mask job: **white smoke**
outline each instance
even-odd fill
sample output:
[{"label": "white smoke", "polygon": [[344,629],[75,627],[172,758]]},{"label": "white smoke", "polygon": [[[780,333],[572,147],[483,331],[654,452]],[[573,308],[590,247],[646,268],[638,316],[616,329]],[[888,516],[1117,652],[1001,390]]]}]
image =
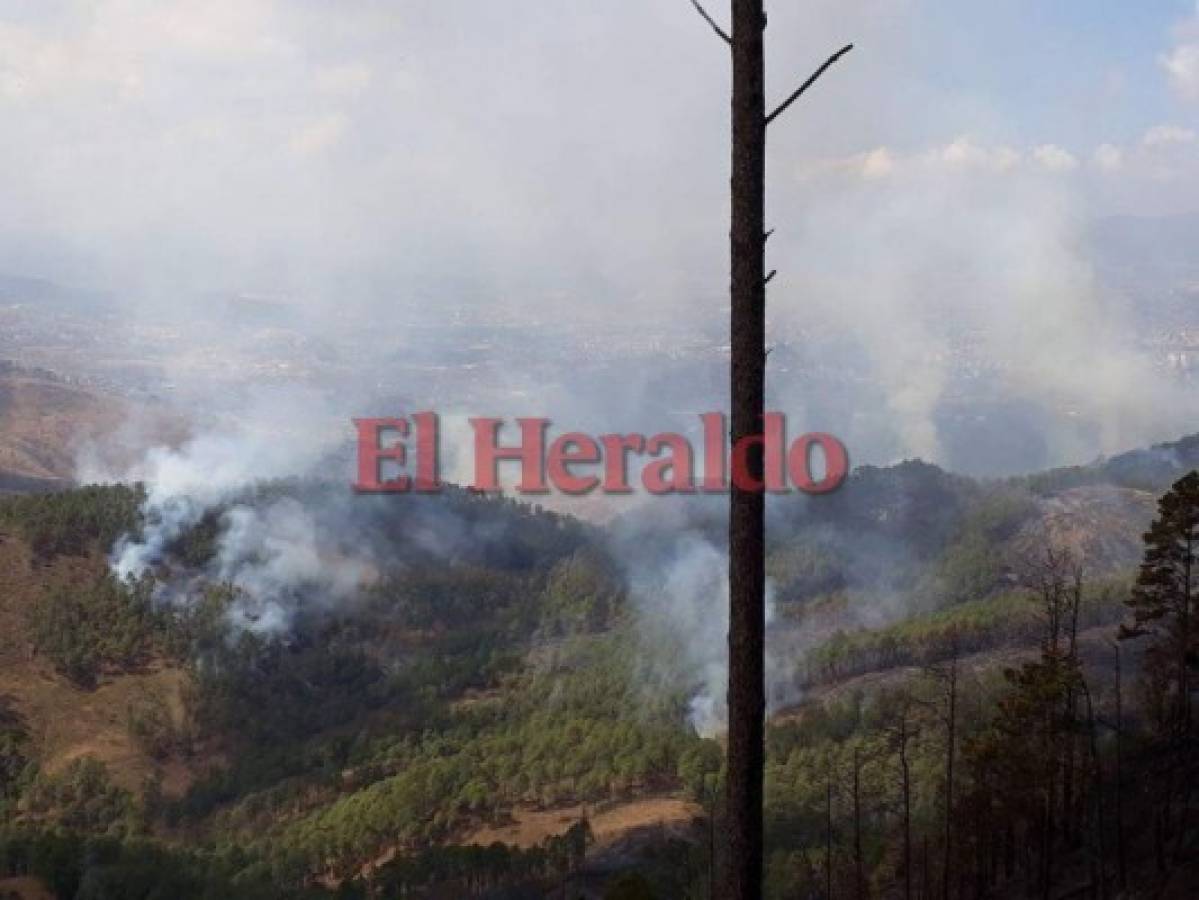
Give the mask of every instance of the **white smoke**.
[{"label": "white smoke", "polygon": [[[229,614],[237,625],[262,632],[285,629],[301,596],[319,596],[333,602],[351,594],[373,571],[368,559],[353,559],[329,549],[337,545],[300,503],[288,496],[258,504],[243,498],[259,482],[314,474],[347,436],[332,430],[323,397],[303,390],[253,395],[241,407],[242,414],[174,447],[153,447],[135,464],[117,472],[96,468],[95,456],[81,462],[79,477],[83,482],[141,482],[146,489],[141,531],[120,537],[110,553],[110,568],[121,579],[139,578],[162,567],[173,544],[210,515],[219,515],[216,553],[204,576],[237,589],[238,602]],[[176,598],[179,592],[169,588],[165,592]]]},{"label": "white smoke", "polygon": [[368,561],[330,552],[332,541],[321,533],[313,515],[297,500],[286,496],[261,509],[247,505],[237,505],[224,512],[218,552],[212,568],[219,580],[236,588],[242,600],[232,611],[234,625],[261,632],[276,632],[289,628],[291,617],[307,596],[322,604],[333,604],[351,597],[371,578],[374,568]]},{"label": "white smoke", "polygon": [[[657,661],[694,684],[694,692],[690,700],[688,720],[700,735],[707,737],[720,733],[727,725],[729,589],[727,552],[700,535],[685,532],[653,563],[638,566],[630,575],[630,593],[648,639],[655,644],[678,647],[683,658]],[[772,651],[768,640],[766,668],[768,710],[773,711],[795,701],[793,683],[777,654]],[[769,630],[775,609],[773,585],[767,581],[765,622]]]},{"label": "white smoke", "polygon": [[[887,150],[799,166],[795,178],[777,189],[779,207],[794,211],[794,219],[771,240],[771,255],[781,268],[770,302],[772,336],[794,343],[800,356],[812,359],[831,335],[845,337],[828,365],[840,368],[841,381],[864,380],[843,393],[848,413],[835,426],[859,459],[878,463],[916,456],[960,471],[995,474],[1066,464],[1178,436],[1199,407],[1196,395],[1164,369],[1144,344],[1133,319],[1134,303],[1099,278],[1087,236],[1092,214],[1077,183],[1060,166],[1061,155],[989,145],[962,136],[947,145],[905,155]],[[772,368],[772,389],[782,400],[803,391],[804,381]],[[976,421],[991,424],[971,430],[948,415],[973,401]],[[1007,422],[1029,437],[1023,445],[1011,439]]]}]

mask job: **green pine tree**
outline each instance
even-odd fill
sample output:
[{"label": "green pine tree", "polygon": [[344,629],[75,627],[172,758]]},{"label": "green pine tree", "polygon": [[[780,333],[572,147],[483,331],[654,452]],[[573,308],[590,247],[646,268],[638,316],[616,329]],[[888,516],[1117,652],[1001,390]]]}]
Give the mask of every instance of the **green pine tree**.
[{"label": "green pine tree", "polygon": [[1155,688],[1159,725],[1175,739],[1184,739],[1192,733],[1192,670],[1196,665],[1195,593],[1196,555],[1199,551],[1199,471],[1193,471],[1174,484],[1159,502],[1159,514],[1144,538],[1146,549],[1137,582],[1127,603],[1133,613],[1133,622],[1120,630],[1122,638],[1149,637],[1152,641],[1146,651],[1146,672]]}]

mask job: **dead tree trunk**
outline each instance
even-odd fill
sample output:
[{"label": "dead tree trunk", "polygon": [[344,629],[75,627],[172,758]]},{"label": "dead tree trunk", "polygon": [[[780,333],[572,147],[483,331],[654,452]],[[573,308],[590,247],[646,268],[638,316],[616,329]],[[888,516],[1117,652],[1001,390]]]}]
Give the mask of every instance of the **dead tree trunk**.
[{"label": "dead tree trunk", "polygon": [[954,769],[956,745],[958,685],[958,650],[955,638],[953,653],[946,674],[946,750],[945,773],[944,848],[944,855],[942,875],[942,900],[949,900],[953,859],[953,839]]},{"label": "dead tree trunk", "polygon": [[1118,643],[1114,646],[1115,656],[1115,803],[1117,860],[1119,884],[1121,891],[1127,890],[1127,876],[1123,800],[1123,731],[1122,664],[1120,647]]},{"label": "dead tree trunk", "polygon": [[[731,261],[731,440],[734,445],[761,432],[764,410],[765,364],[765,115],[763,33],[765,23],[762,0],[732,0],[732,188],[730,243]],[[760,900],[762,879],[762,810],[765,694],[764,679],[764,553],[764,492],[751,484],[731,485],[729,532],[729,576],[730,580],[728,781],[729,875],[729,900]],[[747,454],[747,479],[760,483],[763,476],[762,446],[757,442]]]},{"label": "dead tree trunk", "polygon": [[825,900],[832,900],[833,896],[832,877],[833,834],[833,813],[832,809],[833,793],[833,786],[831,765],[826,775],[826,811],[825,834]]},{"label": "dead tree trunk", "polygon": [[1102,766],[1099,754],[1096,721],[1093,699],[1085,679],[1081,679],[1080,683],[1084,696],[1086,706],[1088,741],[1095,808],[1095,821],[1093,825],[1093,844],[1092,863],[1096,871],[1096,886],[1099,900],[1107,900],[1107,871],[1105,831],[1106,827]]},{"label": "dead tree trunk", "polygon": [[922,889],[921,894],[922,900],[929,900],[933,895],[931,884],[929,851],[927,834],[922,839],[922,874],[921,881]]},{"label": "dead tree trunk", "polygon": [[862,764],[860,757],[860,749],[855,745],[853,752],[853,806],[854,828],[854,865],[855,897],[859,900],[865,900],[865,890],[864,863],[862,845],[862,822],[860,781]]},{"label": "dead tree trunk", "polygon": [[901,769],[903,804],[903,843],[904,865],[904,900],[912,900],[912,854],[911,831],[911,784],[910,765],[907,753],[907,747],[909,736],[906,712],[901,722],[902,733],[900,737],[899,750]]},{"label": "dead tree trunk", "polygon": [[[765,272],[765,179],[767,126],[803,94],[850,46],[835,54],[769,116],[765,104],[764,35],[766,20],[763,0],[731,0],[732,33],[722,29],[697,0],[690,0],[703,19],[732,50],[732,123],[730,247],[731,445],[761,435],[765,393],[765,296],[768,277]],[[762,814],[765,694],[764,674],[765,576],[764,458],[762,442],[748,443],[745,470],[730,486],[729,551],[729,637],[727,827],[729,845],[726,895],[729,900],[760,900],[762,880]]]},{"label": "dead tree trunk", "polygon": [[895,695],[887,726],[888,746],[897,755],[902,825],[903,900],[913,900],[913,853],[911,828],[912,798],[912,778],[909,745],[914,736],[914,725],[912,715],[913,698],[906,691]]}]

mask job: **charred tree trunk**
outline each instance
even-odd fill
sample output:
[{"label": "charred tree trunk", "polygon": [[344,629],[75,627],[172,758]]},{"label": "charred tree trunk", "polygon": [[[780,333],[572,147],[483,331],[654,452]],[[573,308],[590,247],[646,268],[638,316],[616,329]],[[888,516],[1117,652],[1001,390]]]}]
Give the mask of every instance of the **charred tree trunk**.
[{"label": "charred tree trunk", "polygon": [[827,774],[826,795],[825,875],[825,900],[832,900],[833,895],[832,878],[833,830],[833,818],[832,803],[833,797],[832,774],[831,767]]},{"label": "charred tree trunk", "polygon": [[1115,644],[1115,802],[1117,861],[1119,885],[1122,892],[1127,889],[1127,866],[1123,806],[1123,727],[1122,672],[1122,664],[1120,646]]},{"label": "charred tree trunk", "polygon": [[903,842],[904,864],[904,900],[912,900],[912,855],[911,832],[911,787],[910,766],[907,754],[908,733],[906,714],[901,724],[903,730],[899,747],[900,757],[903,800]]},{"label": "charred tree trunk", "polygon": [[1190,804],[1193,780],[1188,769],[1187,762],[1192,749],[1191,743],[1192,729],[1192,705],[1189,672],[1191,664],[1191,654],[1195,652],[1191,635],[1191,620],[1193,565],[1195,554],[1193,533],[1188,531],[1185,541],[1183,592],[1179,624],[1181,651],[1179,678],[1179,695],[1182,721],[1178,752],[1178,765],[1181,770],[1181,791],[1178,826],[1174,853],[1176,861],[1182,862],[1184,845],[1189,829]]},{"label": "charred tree trunk", "polygon": [[714,778],[710,791],[707,792],[709,804],[708,827],[708,867],[707,871],[708,887],[708,900],[716,900],[717,895],[716,888],[716,822],[718,798],[718,791]]},{"label": "charred tree trunk", "polygon": [[1051,764],[1049,768],[1049,776],[1043,812],[1043,821],[1041,865],[1041,892],[1042,900],[1050,900],[1054,873],[1055,857],[1054,853],[1057,830],[1056,814],[1057,782],[1057,765]]},{"label": "charred tree trunk", "polygon": [[924,900],[929,900],[932,896],[928,839],[926,835],[922,839],[922,890],[921,895]]},{"label": "charred tree trunk", "polygon": [[1095,808],[1095,820],[1093,830],[1093,864],[1096,870],[1097,891],[1099,900],[1107,900],[1107,868],[1105,835],[1106,823],[1102,768],[1099,753],[1096,720],[1093,699],[1087,684],[1084,679],[1081,684],[1084,695],[1086,708],[1088,741]]},{"label": "charred tree trunk", "polygon": [[[1076,737],[1079,719],[1078,714],[1075,678],[1071,677],[1067,688],[1065,702],[1064,729],[1066,733],[1063,749],[1064,754],[1062,812],[1062,834],[1065,841],[1070,844],[1076,834],[1077,801],[1076,790]],[[1083,590],[1083,572],[1081,564],[1073,563],[1066,556],[1066,565],[1072,567],[1072,587],[1067,598],[1069,621],[1067,652],[1067,663],[1072,673],[1078,665],[1077,644],[1078,626]]]},{"label": "charred tree trunk", "polygon": [[[760,433],[764,407],[765,369],[765,159],[766,129],[763,34],[765,22],[762,0],[732,0],[732,143],[730,257],[731,269],[731,439],[733,446]],[[729,833],[728,900],[760,900],[762,885],[762,816],[765,694],[764,681],[765,578],[764,491],[733,481],[730,498],[729,545],[730,623],[729,627],[728,746],[727,816]],[[747,480],[760,483],[763,476],[763,447],[757,441],[747,453]]]},{"label": "charred tree trunk", "polygon": [[1183,560],[1183,593],[1179,618],[1180,646],[1179,673],[1179,700],[1181,704],[1181,727],[1184,743],[1188,740],[1191,732],[1192,706],[1189,683],[1189,655],[1192,651],[1190,614],[1192,605],[1192,571],[1195,554],[1193,535],[1189,530],[1185,538],[1186,551]]},{"label": "charred tree trunk", "polygon": [[729,544],[729,597],[728,770],[726,794],[728,845],[726,896],[729,900],[760,900],[762,889],[762,815],[765,695],[764,672],[765,591],[764,448],[761,441],[748,440],[761,435],[765,400],[765,296],[768,277],[765,272],[765,193],[766,133],[768,125],[794,103],[829,67],[852,48],[850,44],[831,57],[768,116],[765,104],[764,34],[766,19],[763,0],[731,0],[732,32],[725,31],[698,1],[690,2],[732,53],[730,269],[730,390],[732,447],[747,440],[744,471],[734,472],[730,489]]},{"label": "charred tree trunk", "polygon": [[954,768],[956,743],[958,671],[958,650],[956,640],[947,674],[946,749],[945,774],[944,852],[942,879],[942,900],[949,900],[952,875],[953,845]]},{"label": "charred tree trunk", "polygon": [[853,807],[854,829],[854,861],[855,897],[859,900],[865,900],[866,893],[865,889],[864,864],[862,845],[862,825],[860,784],[861,770],[860,749],[855,746],[853,753]]}]

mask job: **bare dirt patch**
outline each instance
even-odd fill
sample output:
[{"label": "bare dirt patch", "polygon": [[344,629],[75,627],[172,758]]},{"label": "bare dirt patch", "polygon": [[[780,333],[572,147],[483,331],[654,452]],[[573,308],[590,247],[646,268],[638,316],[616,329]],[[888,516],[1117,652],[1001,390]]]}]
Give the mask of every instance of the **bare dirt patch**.
[{"label": "bare dirt patch", "polygon": [[29,877],[0,878],[0,899],[7,900],[14,897],[18,900],[55,900],[55,896],[39,879]]},{"label": "bare dirt patch", "polygon": [[583,818],[588,818],[597,850],[614,843],[630,832],[659,825],[666,828],[687,827],[705,814],[697,803],[673,797],[658,797],[593,805],[577,805],[546,810],[519,808],[513,811],[511,823],[485,826],[469,834],[461,843],[486,846],[496,842],[525,849],[537,846],[549,837],[561,835]]},{"label": "bare dirt patch", "polygon": [[[10,534],[0,533],[0,707],[14,715],[25,731],[43,768],[53,774],[74,760],[91,755],[105,764],[114,783],[138,794],[152,774],[164,776],[163,791],[180,795],[191,784],[190,768],[179,761],[168,760],[161,764],[149,756],[128,732],[128,715],[131,703],[151,691],[165,698],[172,710],[181,711],[188,678],[184,672],[165,665],[151,665],[143,671],[104,677],[94,690],[81,690],[57,673],[49,661],[36,655],[27,633],[27,606],[42,601],[46,572],[33,570],[25,544]],[[103,564],[100,560],[62,559],[53,565],[64,570],[81,570]]]}]

